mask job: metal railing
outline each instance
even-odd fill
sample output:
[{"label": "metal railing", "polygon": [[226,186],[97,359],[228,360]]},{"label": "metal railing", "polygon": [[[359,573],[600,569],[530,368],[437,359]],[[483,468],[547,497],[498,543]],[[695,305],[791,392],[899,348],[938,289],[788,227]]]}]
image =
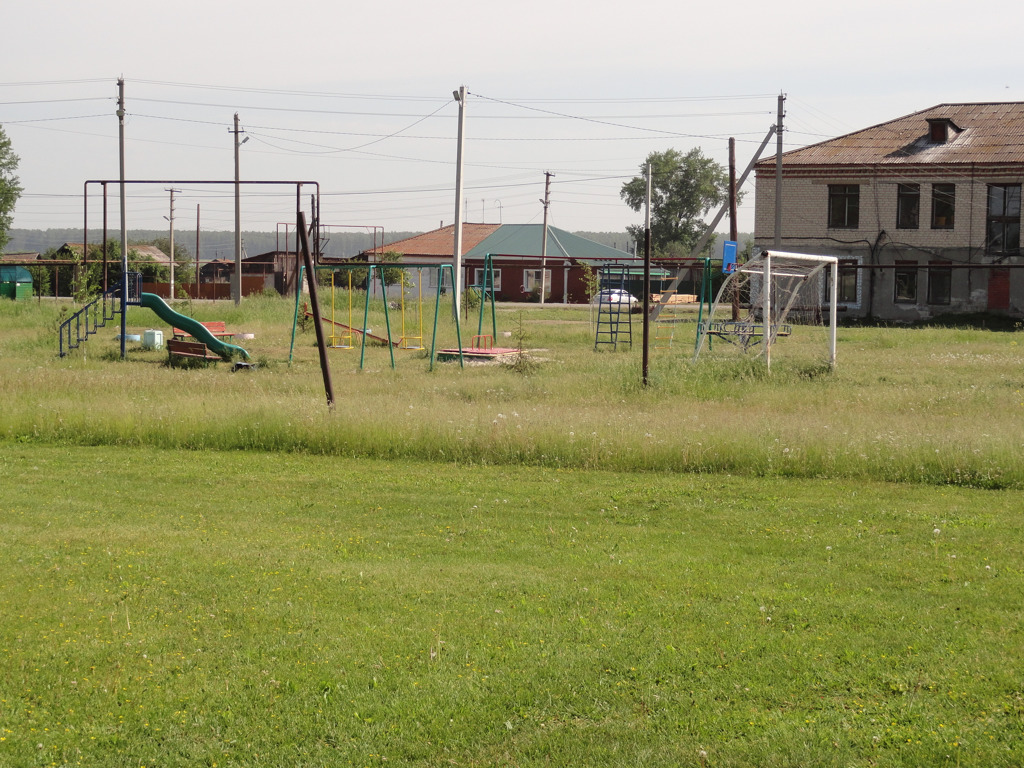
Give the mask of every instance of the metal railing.
[{"label": "metal railing", "polygon": [[[94,334],[110,320],[114,319],[124,309],[120,297],[120,289],[105,292],[85,305],[61,323],[59,330],[59,354],[62,358],[78,347],[90,336]],[[140,305],[142,280],[140,273],[130,272],[128,276],[128,288],[126,305]]]}]

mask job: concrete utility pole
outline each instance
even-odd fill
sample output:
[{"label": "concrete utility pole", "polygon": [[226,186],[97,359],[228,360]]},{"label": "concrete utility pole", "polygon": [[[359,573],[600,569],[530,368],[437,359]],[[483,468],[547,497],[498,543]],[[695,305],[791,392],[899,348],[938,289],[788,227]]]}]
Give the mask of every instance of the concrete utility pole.
[{"label": "concrete utility pole", "polygon": [[776,162],[775,197],[774,247],[780,251],[782,242],[782,165],[783,143],[783,125],[785,94],[780,93],[778,100],[778,106],[776,132],[777,149]]},{"label": "concrete utility pole", "polygon": [[239,114],[234,113],[234,130],[229,129],[234,135],[235,198],[235,241],[234,245],[235,261],[235,268],[232,283],[232,296],[235,304],[239,306],[241,297],[241,233],[240,210],[240,183],[239,160],[241,143],[248,140],[247,136],[244,141],[239,142],[239,135],[244,132],[239,127]]},{"label": "concrete utility pole", "polygon": [[455,216],[453,252],[453,279],[454,283],[453,312],[454,319],[458,320],[461,309],[462,277],[463,207],[463,156],[466,92],[465,86],[460,86],[458,91],[452,93],[459,106],[457,154]]},{"label": "concrete utility pole", "polygon": [[120,349],[121,359],[126,359],[126,319],[128,295],[128,277],[126,219],[125,149],[124,118],[125,114],[124,89],[124,78],[119,78],[117,82],[118,86],[118,108],[116,113],[119,121],[119,154],[120,176],[120,215],[121,261],[122,270],[121,281],[121,298],[122,302],[120,338]]},{"label": "concrete utility pole", "polygon": [[169,297],[172,301],[175,297],[175,267],[174,244],[174,195],[176,191],[182,191],[171,188],[167,190],[170,194],[169,215],[167,218],[169,222],[169,239],[170,261],[170,274]]},{"label": "concrete utility pole", "polygon": [[546,264],[548,233],[548,211],[550,203],[550,181],[554,174],[545,171],[545,195],[541,202],[544,210],[543,217],[543,234],[541,254],[540,304],[545,305],[545,295],[547,291],[546,278]]}]

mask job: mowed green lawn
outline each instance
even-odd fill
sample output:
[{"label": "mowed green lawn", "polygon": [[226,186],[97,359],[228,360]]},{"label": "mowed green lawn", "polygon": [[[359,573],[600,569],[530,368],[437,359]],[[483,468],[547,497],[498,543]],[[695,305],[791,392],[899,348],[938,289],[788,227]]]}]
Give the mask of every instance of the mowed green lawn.
[{"label": "mowed green lawn", "polygon": [[137,766],[530,765],[733,766],[1018,765],[1024,762],[1021,493],[930,486],[663,473],[622,473],[367,460],[259,452],[176,451],[6,443],[0,455],[0,547],[0,764]]}]

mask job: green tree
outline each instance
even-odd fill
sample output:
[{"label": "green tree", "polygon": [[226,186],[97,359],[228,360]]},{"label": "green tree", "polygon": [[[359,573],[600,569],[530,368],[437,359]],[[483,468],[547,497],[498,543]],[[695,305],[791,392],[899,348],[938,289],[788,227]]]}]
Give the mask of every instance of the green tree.
[{"label": "green tree", "polygon": [[[194,269],[195,265],[190,252],[187,247],[180,242],[176,242],[174,249],[174,258],[176,274],[189,275],[188,269],[194,274]],[[147,244],[153,245],[164,253],[169,255],[170,251],[170,241],[169,237],[159,237]]]},{"label": "green tree", "polygon": [[[407,283],[407,277],[405,269],[398,267],[385,267],[381,270],[383,280],[386,286],[401,284],[406,287]],[[381,254],[380,263],[400,263],[404,254],[393,251],[389,251]]]},{"label": "green tree", "polygon": [[[641,166],[641,174],[623,185],[620,196],[635,212],[644,210],[646,199],[646,170],[649,163],[652,173],[651,235],[653,252],[663,256],[686,256],[708,228],[704,219],[710,211],[726,201],[728,194],[728,175],[726,169],[712,159],[704,156],[698,147],[685,154],[671,148],[663,152],[652,152]],[[635,240],[642,243],[644,239],[644,226],[629,226],[628,231]],[[705,250],[710,251],[712,240]]]},{"label": "green tree", "polygon": [[19,157],[13,153],[10,140],[0,126],[0,252],[4,249],[9,240],[9,231],[11,227],[14,208],[22,191],[18,178],[15,174],[19,163]]},{"label": "green tree", "polygon": [[128,245],[128,270],[139,272],[144,282],[163,282],[169,280],[169,267],[156,261],[151,255],[141,253]]}]

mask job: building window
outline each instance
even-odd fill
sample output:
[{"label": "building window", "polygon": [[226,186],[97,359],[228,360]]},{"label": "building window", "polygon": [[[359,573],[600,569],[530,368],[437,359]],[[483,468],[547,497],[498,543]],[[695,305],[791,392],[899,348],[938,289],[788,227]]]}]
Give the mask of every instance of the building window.
[{"label": "building window", "polygon": [[917,303],[917,296],[918,266],[916,262],[906,261],[897,261],[894,273],[894,303]]},{"label": "building window", "polygon": [[949,262],[930,262],[928,269],[928,304],[949,305],[951,301],[952,270]]},{"label": "building window", "polygon": [[[501,269],[496,269],[492,268],[493,282],[492,290],[496,293],[501,292]],[[485,270],[482,268],[475,268],[474,273],[474,287],[482,287],[485,279]]]},{"label": "building window", "polygon": [[[536,289],[539,291],[541,280],[541,270],[538,269],[534,270],[524,270],[524,290],[529,293]],[[546,297],[551,295],[551,280],[552,274],[550,269],[544,270]]]},{"label": "building window", "polygon": [[900,183],[897,189],[897,229],[917,229],[919,225],[920,197],[920,184]]},{"label": "building window", "polygon": [[932,229],[954,229],[955,200],[955,184],[932,184]]},{"label": "building window", "polygon": [[840,260],[838,267],[838,302],[845,304],[857,304],[858,300],[858,275],[857,262],[854,260]]},{"label": "building window", "polygon": [[859,221],[859,185],[829,185],[828,222],[828,227],[834,229],[854,229],[858,227]]},{"label": "building window", "polygon": [[987,252],[995,254],[1019,254],[1020,243],[1021,185],[988,185],[988,202],[986,248]]}]

